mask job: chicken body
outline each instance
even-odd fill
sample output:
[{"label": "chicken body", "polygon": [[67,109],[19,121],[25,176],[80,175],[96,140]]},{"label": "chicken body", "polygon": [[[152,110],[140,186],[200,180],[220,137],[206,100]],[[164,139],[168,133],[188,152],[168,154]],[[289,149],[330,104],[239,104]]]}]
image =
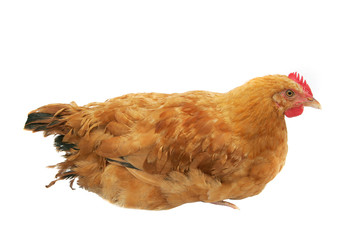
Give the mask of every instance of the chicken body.
[{"label": "chicken body", "polygon": [[78,185],[97,194],[113,203],[129,208],[152,209],[169,209],[186,203],[199,201],[215,203],[228,199],[240,199],[255,195],[261,192],[267,183],[275,177],[284,165],[287,152],[287,134],[284,116],[288,103],[281,99],[279,93],[289,88],[301,93],[305,92],[299,84],[283,75],[272,75],[261,78],[257,78],[227,93],[218,93],[198,91],[176,94],[164,94],[152,93],[130,94],[115,98],[102,103],[94,103],[81,107],[74,104],[52,104],[44,106],[30,113],[25,128],[34,131],[44,131],[45,135],[57,134],[56,148],[67,152],[65,161],[56,165],[59,170],[57,177],[50,185],[61,179],[78,179]]}]

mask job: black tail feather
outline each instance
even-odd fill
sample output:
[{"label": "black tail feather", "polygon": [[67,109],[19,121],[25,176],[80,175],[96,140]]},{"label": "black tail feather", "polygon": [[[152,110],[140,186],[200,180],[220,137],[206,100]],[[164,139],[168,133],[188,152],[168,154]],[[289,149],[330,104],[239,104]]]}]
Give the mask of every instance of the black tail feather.
[{"label": "black tail feather", "polygon": [[47,125],[42,123],[28,123],[30,124],[26,124],[25,127],[26,130],[41,131],[47,130]]},{"label": "black tail feather", "polygon": [[53,117],[53,115],[48,113],[35,112],[30,114],[29,114],[26,122],[24,128],[27,130],[31,130],[35,132],[38,131],[43,131],[47,130],[47,121]]},{"label": "black tail feather", "polygon": [[30,113],[28,116],[27,120],[25,124],[26,126],[31,123],[39,120],[48,119],[53,117],[53,115],[49,113],[35,112],[34,113]]},{"label": "black tail feather", "polygon": [[73,149],[77,150],[76,145],[71,143],[65,142],[63,142],[64,135],[58,135],[55,139],[54,145],[57,149],[59,151],[70,151],[68,150]]}]

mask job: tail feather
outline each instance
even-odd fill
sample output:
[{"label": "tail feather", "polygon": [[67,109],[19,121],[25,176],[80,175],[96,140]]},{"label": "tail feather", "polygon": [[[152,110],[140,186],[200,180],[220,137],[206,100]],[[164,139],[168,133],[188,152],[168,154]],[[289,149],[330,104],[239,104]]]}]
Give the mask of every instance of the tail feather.
[{"label": "tail feather", "polygon": [[[94,116],[93,108],[96,104],[80,107],[74,103],[69,104],[50,104],[39,108],[29,113],[24,129],[34,132],[42,131],[45,137],[52,134],[56,135],[54,144],[58,151],[65,151],[65,161],[59,163],[51,167],[57,168],[58,172],[56,175],[56,179],[46,186],[49,187],[54,185],[56,181],[69,179],[71,188],[75,179],[78,179],[78,185],[91,189],[99,189],[100,185],[100,177],[103,170],[106,165],[106,160],[96,155],[93,151],[93,147],[91,147],[94,143],[90,136],[90,131],[99,126],[97,120]],[[86,137],[87,140],[80,142],[82,137]]]},{"label": "tail feather", "polygon": [[78,149],[75,144],[66,142],[63,141],[64,137],[64,135],[59,135],[55,137],[55,140],[54,145],[58,151],[70,151],[71,149],[78,150]]},{"label": "tail feather", "polygon": [[[69,104],[50,104],[41,107],[29,113],[27,120],[24,127],[25,130],[29,130],[33,132],[43,131],[45,137],[52,134],[56,135],[54,145],[58,151],[67,151],[65,157],[68,158],[78,151],[77,146],[73,143],[65,142],[64,139],[65,135],[71,130],[71,126],[68,126],[67,122],[70,116],[77,112],[73,110],[73,106]],[[74,179],[79,176],[72,170],[74,167],[74,161],[66,161],[50,167],[57,167],[59,170],[56,176],[56,179],[46,186],[47,187],[54,185],[56,181],[66,179],[70,179],[70,185],[71,189]]]},{"label": "tail feather", "polygon": [[68,114],[66,111],[69,105],[67,104],[50,104],[39,108],[29,113],[27,120],[25,124],[24,129],[34,131],[32,132],[44,131],[44,135],[47,136],[53,134],[66,134],[69,129],[64,125],[65,122],[64,117]]},{"label": "tail feather", "polygon": [[25,125],[27,125],[36,121],[45,119],[53,117],[53,115],[49,113],[38,112],[34,112],[29,114],[26,122]]},{"label": "tail feather", "polygon": [[46,113],[32,113],[28,115],[28,118],[25,124],[25,128],[26,130],[30,130],[34,132],[41,131],[46,131],[48,126],[50,125],[50,122],[54,115]]}]

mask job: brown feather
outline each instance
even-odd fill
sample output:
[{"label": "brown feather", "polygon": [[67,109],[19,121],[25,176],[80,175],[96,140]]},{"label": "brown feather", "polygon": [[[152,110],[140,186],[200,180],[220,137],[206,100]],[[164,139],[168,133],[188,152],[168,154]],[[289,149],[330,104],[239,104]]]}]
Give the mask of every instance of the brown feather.
[{"label": "brown feather", "polygon": [[[52,134],[64,135],[61,145],[72,144],[77,148],[68,150],[65,161],[56,165],[58,169],[57,181],[74,172],[73,178],[78,178],[78,183],[81,187],[98,194],[111,202],[127,207],[149,209],[167,209],[189,202],[199,201],[212,202],[228,199],[239,199],[259,194],[269,181],[273,179],[283,166],[287,151],[287,135],[283,112],[275,108],[275,104],[272,98],[274,94],[288,87],[299,89],[296,83],[284,76],[274,75],[255,79],[225,94],[200,91],[196,91],[179,94],[159,94],[155,93],[129,94],[100,103],[92,103],[81,107],[74,104],[50,104],[31,112],[31,121],[27,122],[25,128],[34,131],[42,130],[46,136]],[[122,162],[129,164],[133,168],[128,168]]]}]

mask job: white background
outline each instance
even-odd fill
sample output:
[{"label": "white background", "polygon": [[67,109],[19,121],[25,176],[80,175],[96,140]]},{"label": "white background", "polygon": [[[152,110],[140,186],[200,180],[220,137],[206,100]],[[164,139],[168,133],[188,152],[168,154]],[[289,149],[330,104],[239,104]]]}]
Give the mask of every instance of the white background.
[{"label": "white background", "polygon": [[[347,187],[346,166],[346,92],[347,43],[346,30],[347,16],[344,1],[192,1],[188,0],[162,1],[71,1],[22,1],[10,0],[0,2],[1,155],[1,223],[0,239],[7,239],[314,239],[320,237],[326,239],[346,239],[346,191]],[[75,101],[79,104],[103,100],[132,92],[183,92],[189,90],[205,90],[225,92],[252,78],[269,74],[287,74],[294,71],[300,72],[308,81],[316,98],[321,102],[323,110],[306,109],[302,116],[287,120],[289,136],[289,151],[286,165],[283,170],[260,195],[240,201],[232,201],[240,207],[240,211],[203,203],[187,204],[169,211],[149,211],[125,209],[113,206],[96,195],[80,189],[72,192],[63,180],[47,190],[44,186],[54,178],[55,170],[44,168],[62,160],[52,146],[53,138],[44,139],[41,134],[33,134],[22,130],[28,112],[44,104]]]}]

